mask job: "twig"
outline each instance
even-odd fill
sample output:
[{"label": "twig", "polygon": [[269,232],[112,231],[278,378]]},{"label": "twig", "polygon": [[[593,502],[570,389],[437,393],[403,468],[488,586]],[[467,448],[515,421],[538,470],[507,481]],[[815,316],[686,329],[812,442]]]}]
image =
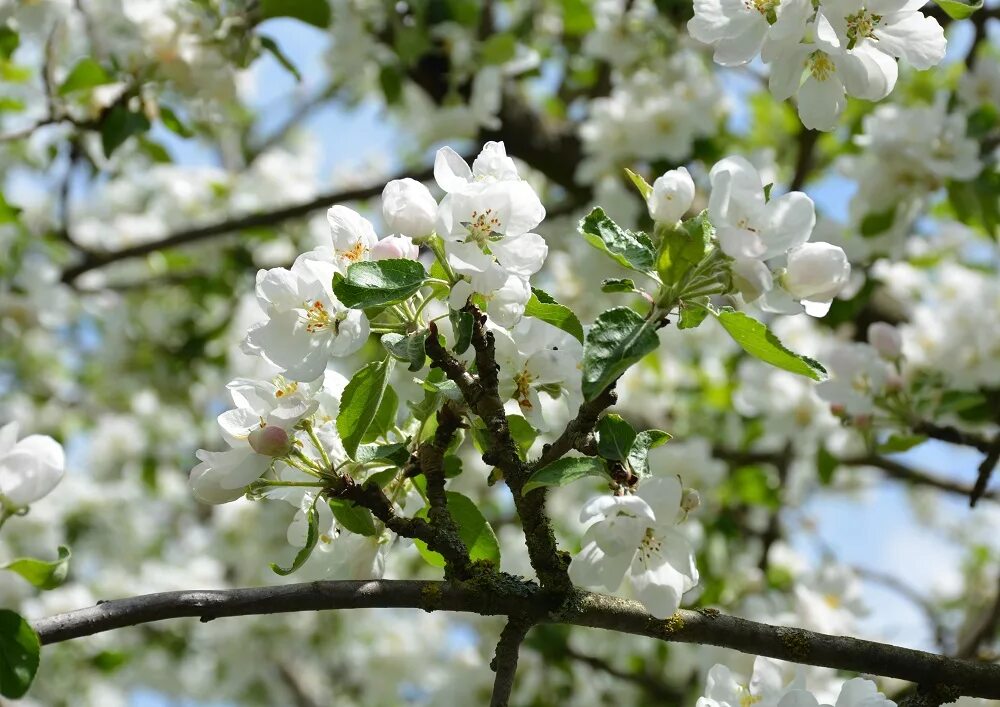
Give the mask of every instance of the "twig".
[{"label": "twig", "polygon": [[998,433],[989,449],[987,451],[985,458],[978,468],[978,474],[970,496],[970,507],[974,507],[979,499],[986,493],[987,486],[994,470],[1000,460],[1000,433]]},{"label": "twig", "polygon": [[508,707],[510,696],[514,683],[520,647],[532,623],[522,618],[516,617],[511,617],[501,633],[495,652],[495,656],[489,665],[496,674],[490,703],[490,707]]},{"label": "twig", "polygon": [[[324,193],[309,201],[267,212],[226,219],[212,224],[178,231],[161,239],[109,252],[96,252],[85,255],[81,261],[63,271],[62,280],[66,283],[71,283],[85,273],[118,261],[139,257],[150,253],[199,241],[237,231],[276,225],[285,221],[303,216],[336,203],[368,199],[380,194],[387,179],[368,186]],[[417,173],[400,175],[389,179],[411,176],[418,181],[425,181],[433,177],[433,170],[429,168]]]},{"label": "twig", "polygon": [[988,612],[981,620],[979,624],[972,633],[967,636],[960,644],[955,654],[957,658],[969,659],[974,657],[983,643],[996,636],[1000,623],[1000,580],[997,584],[997,594]]},{"label": "twig", "polygon": [[651,617],[637,601],[576,590],[568,603],[536,585],[520,583],[513,587],[476,588],[473,584],[456,584],[447,582],[373,580],[369,581],[332,581],[239,589],[167,592],[111,601],[33,622],[34,628],[45,645],[128,626],[177,617],[201,617],[203,622],[222,617],[305,611],[385,607],[468,612],[483,615],[521,615],[526,605],[549,611],[540,621],[605,629],[668,641],[713,645],[794,662],[885,676],[926,684],[950,685],[961,695],[1000,699],[1000,665],[967,661],[871,641],[761,623],[724,615],[712,610],[681,611],[666,621]]},{"label": "twig", "polygon": [[819,131],[802,127],[798,135],[798,147],[794,174],[789,186],[790,191],[800,190],[806,182],[814,164],[815,148],[820,135]]},{"label": "twig", "polygon": [[966,432],[955,427],[938,425],[929,421],[918,421],[911,426],[914,432],[936,439],[958,445],[972,447],[984,453],[988,453],[991,443],[986,437],[972,433]]},{"label": "twig", "polygon": [[634,684],[659,700],[663,700],[668,704],[680,704],[684,695],[656,677],[645,672],[634,672],[618,668],[602,658],[578,652],[568,645],[564,651],[564,655],[569,658],[621,680]]}]

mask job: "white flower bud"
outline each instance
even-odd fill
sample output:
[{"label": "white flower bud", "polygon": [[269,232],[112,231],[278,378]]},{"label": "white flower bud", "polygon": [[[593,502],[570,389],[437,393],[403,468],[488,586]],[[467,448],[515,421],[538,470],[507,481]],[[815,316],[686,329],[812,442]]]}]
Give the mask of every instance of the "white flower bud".
[{"label": "white flower bud", "polygon": [[17,441],[19,426],[15,421],[0,428],[0,494],[5,504],[20,508],[25,507],[50,493],[62,479],[65,468],[65,458],[62,446],[49,436],[31,435]]},{"label": "white flower bud", "polygon": [[893,326],[884,322],[874,322],[869,327],[867,331],[867,338],[869,342],[883,358],[890,360],[894,360],[900,357],[902,349],[902,342],[900,332]]},{"label": "white flower bud", "polygon": [[686,514],[698,508],[701,504],[700,494],[693,487],[684,489],[681,501],[681,507]]},{"label": "white flower bud", "polygon": [[410,178],[389,181],[382,192],[383,215],[390,232],[414,238],[422,238],[434,233],[438,205],[427,187],[421,183]]},{"label": "white flower bud", "polygon": [[851,267],[844,252],[840,247],[827,243],[817,242],[803,244],[788,251],[786,271],[781,280],[782,285],[795,299],[817,302],[830,302],[849,281]]},{"label": "white flower bud", "polygon": [[376,243],[370,251],[370,257],[372,260],[395,259],[405,259],[416,260],[419,254],[419,248],[413,242],[409,236],[387,236]]},{"label": "white flower bud", "polygon": [[292,448],[292,442],[287,432],[279,426],[267,425],[253,430],[249,433],[248,438],[249,445],[255,452],[264,456],[277,457],[282,457],[288,454]]},{"label": "white flower bud", "polygon": [[653,190],[647,200],[647,206],[650,216],[654,221],[672,224],[680,220],[690,208],[693,202],[695,194],[695,185],[688,171],[683,166],[664,174],[654,181]]}]

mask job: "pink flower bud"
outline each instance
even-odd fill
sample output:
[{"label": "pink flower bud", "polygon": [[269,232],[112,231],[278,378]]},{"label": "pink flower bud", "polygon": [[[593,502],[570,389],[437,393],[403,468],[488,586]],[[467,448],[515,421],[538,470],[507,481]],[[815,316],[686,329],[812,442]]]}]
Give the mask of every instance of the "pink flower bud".
[{"label": "pink flower bud", "polygon": [[268,425],[252,430],[248,436],[248,441],[251,447],[255,452],[264,456],[279,457],[287,455],[292,450],[292,442],[287,432],[282,428],[272,425]]},{"label": "pink flower bud", "polygon": [[830,410],[833,415],[840,418],[844,417],[846,413],[846,406],[841,403],[834,403],[830,405]]},{"label": "pink flower bud", "polygon": [[884,322],[874,322],[869,327],[867,333],[868,342],[875,348],[882,357],[890,360],[894,360],[900,357],[902,352],[902,342],[900,332],[893,326]]},{"label": "pink flower bud", "polygon": [[857,414],[852,419],[852,425],[859,429],[865,430],[871,427],[873,420],[872,416],[868,414]]},{"label": "pink flower bud", "polygon": [[369,253],[372,260],[395,259],[405,259],[416,260],[419,253],[419,248],[413,243],[411,238],[407,236],[387,236],[376,243]]}]

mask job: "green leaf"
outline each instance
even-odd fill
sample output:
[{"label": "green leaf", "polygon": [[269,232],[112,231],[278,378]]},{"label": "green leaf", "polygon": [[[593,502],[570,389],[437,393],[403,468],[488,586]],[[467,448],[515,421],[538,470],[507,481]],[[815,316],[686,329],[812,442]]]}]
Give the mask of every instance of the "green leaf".
[{"label": "green leaf", "polygon": [[377,532],[371,510],[347,500],[334,498],[329,500],[329,505],[334,517],[339,524],[348,531],[363,536],[374,537]]},{"label": "green leaf", "polygon": [[80,59],[57,90],[58,95],[64,96],[75,91],[91,88],[112,83],[114,80],[97,61],[89,57]]},{"label": "green leaf", "polygon": [[677,326],[679,330],[696,328],[706,319],[710,312],[708,308],[708,297],[682,302],[679,308],[679,320]]},{"label": "green leaf", "polygon": [[983,0],[979,0],[973,3],[967,3],[960,0],[934,0],[939,7],[952,19],[957,20],[965,19],[984,6]]},{"label": "green leaf", "polygon": [[584,346],[583,363],[583,383],[582,388],[585,399],[589,400],[595,397],[632,365],[657,348],[659,341],[655,331],[655,325],[628,307],[618,307],[603,312],[589,329]]},{"label": "green leaf", "polygon": [[648,200],[653,192],[653,187],[640,175],[627,168],[625,170],[627,175],[637,189],[644,200]]},{"label": "green leaf", "polygon": [[656,259],[654,246],[647,235],[641,232],[637,233],[621,229],[600,207],[597,207],[579,223],[579,230],[588,242],[596,248],[606,253],[622,266],[647,274],[652,275]]},{"label": "green leaf", "polygon": [[334,293],[344,306],[357,309],[390,305],[404,300],[412,295],[423,285],[427,276],[423,265],[417,261],[406,259],[387,259],[376,261],[365,261],[352,264],[348,269],[346,276],[335,283]]},{"label": "green leaf", "polygon": [[582,325],[576,315],[567,307],[559,303],[545,292],[537,288],[532,288],[532,295],[525,308],[525,315],[542,320],[570,334],[582,343],[584,339],[584,333]]},{"label": "green leaf", "polygon": [[184,138],[189,138],[194,136],[194,132],[180,119],[172,109],[166,106],[159,105],[159,113],[161,121],[166,128],[177,135]]},{"label": "green leaf", "polygon": [[687,220],[677,229],[670,228],[664,229],[656,264],[657,271],[664,285],[670,286],[678,283],[701,261],[710,245],[713,229],[705,210],[699,215]]},{"label": "green leaf", "polygon": [[[450,491],[446,493],[447,507],[458,529],[458,533],[468,549],[471,561],[488,561],[498,566],[500,562],[500,550],[499,543],[493,530],[474,501],[459,493]],[[430,564],[437,567],[445,567],[444,557],[429,549],[421,540],[414,540],[415,544],[422,557]],[[428,509],[424,508],[416,515],[426,518]]]},{"label": "green leaf", "polygon": [[866,238],[870,237],[874,237],[890,229],[895,221],[896,211],[896,207],[893,206],[884,211],[867,214],[862,220],[860,226],[861,235]]},{"label": "green leaf", "polygon": [[45,590],[53,589],[64,583],[69,567],[69,559],[71,555],[69,548],[61,545],[58,549],[58,558],[52,562],[33,558],[18,558],[0,567],[16,573],[36,587]]},{"label": "green leaf", "polygon": [[599,455],[605,459],[623,461],[627,458],[632,445],[636,438],[637,434],[630,424],[617,414],[610,413],[603,416],[596,425],[598,451]]},{"label": "green leaf", "polygon": [[481,58],[484,65],[493,65],[505,63],[513,59],[516,53],[516,37],[510,33],[493,34],[480,44],[480,48]]},{"label": "green leaf", "polygon": [[579,37],[587,34],[597,26],[592,9],[586,0],[561,0],[562,12],[562,28],[565,35]]},{"label": "green leaf", "polygon": [[114,105],[101,121],[100,128],[102,147],[107,158],[130,137],[146,132],[150,127],[150,123],[143,113],[131,111],[122,105]]},{"label": "green leaf", "polygon": [[548,486],[563,486],[586,477],[603,477],[610,482],[611,478],[606,469],[605,462],[599,458],[587,457],[564,457],[536,471],[529,479],[522,489],[522,496],[535,489]]},{"label": "green leaf", "polygon": [[455,339],[454,351],[459,354],[463,353],[470,347],[473,330],[473,317],[471,313],[465,310],[459,310],[449,309],[449,319],[452,325]]},{"label": "green leaf", "polygon": [[673,436],[665,431],[654,429],[641,432],[637,435],[629,450],[627,461],[634,474],[639,477],[649,474],[648,454],[650,450],[666,443]]},{"label": "green leaf", "polygon": [[408,370],[414,372],[418,371],[423,367],[426,358],[425,347],[425,342],[428,335],[428,330],[423,330],[405,336],[400,334],[389,333],[382,336],[381,342],[390,355],[397,359],[408,363]]},{"label": "green leaf", "polygon": [[808,357],[794,353],[785,347],[775,335],[763,324],[741,312],[726,309],[712,312],[730,335],[747,353],[764,362],[781,369],[819,381],[824,381],[828,377],[825,368],[818,362]]},{"label": "green leaf", "polygon": [[378,461],[386,461],[398,466],[404,465],[409,458],[408,443],[393,443],[391,444],[365,444],[359,445],[355,455],[355,461],[362,463],[368,463]]},{"label": "green leaf", "polygon": [[880,453],[897,453],[904,452],[926,441],[928,437],[921,435],[905,435],[891,434],[887,440],[878,446],[877,451]]},{"label": "green leaf", "polygon": [[515,443],[522,458],[525,458],[526,454],[538,436],[538,432],[523,416],[517,415],[507,415],[507,421],[511,436]]},{"label": "green leaf", "polygon": [[362,444],[372,443],[381,438],[386,438],[396,424],[396,416],[399,406],[398,395],[391,386],[387,386],[377,411],[361,440]]},{"label": "green leaf", "polygon": [[633,280],[626,278],[610,278],[602,281],[601,286],[602,292],[609,293],[630,293],[638,291]]},{"label": "green leaf", "polygon": [[379,75],[379,80],[381,88],[387,104],[391,105],[395,105],[399,103],[403,93],[403,85],[404,75],[397,66],[389,65],[383,65],[380,70]]},{"label": "green leaf", "polygon": [[331,19],[331,12],[328,0],[261,0],[261,9],[263,18],[286,17],[293,18],[322,29],[329,26]]},{"label": "green leaf", "polygon": [[309,507],[306,513],[307,523],[307,532],[305,545],[296,555],[291,566],[287,569],[281,568],[277,563],[271,563],[270,568],[277,574],[283,576],[287,576],[302,567],[309,558],[318,541],[319,535],[318,523],[319,515],[314,504]]},{"label": "green leaf", "polygon": [[11,20],[9,17],[7,22],[0,26],[0,59],[9,60],[20,45],[20,40],[18,32],[11,26]]},{"label": "green leaf", "polygon": [[18,699],[25,695],[38,669],[40,650],[40,642],[38,637],[25,619],[11,610],[0,609],[0,695],[13,699]]},{"label": "green leaf", "polygon": [[297,68],[287,55],[283,52],[277,42],[273,39],[265,35],[258,35],[262,47],[272,55],[277,62],[291,74],[299,84],[303,78]]},{"label": "green leaf", "polygon": [[839,465],[839,460],[821,445],[817,452],[816,460],[818,477],[822,485],[831,485],[836,471]]},{"label": "green leaf", "polygon": [[382,361],[370,363],[356,372],[343,391],[340,407],[336,422],[336,426],[348,454],[353,460],[361,440],[374,420],[384,398],[388,378],[392,365],[392,359],[388,357]]},{"label": "green leaf", "polygon": [[774,185],[773,182],[768,184],[763,187],[765,202],[766,204],[770,201],[773,188]]}]

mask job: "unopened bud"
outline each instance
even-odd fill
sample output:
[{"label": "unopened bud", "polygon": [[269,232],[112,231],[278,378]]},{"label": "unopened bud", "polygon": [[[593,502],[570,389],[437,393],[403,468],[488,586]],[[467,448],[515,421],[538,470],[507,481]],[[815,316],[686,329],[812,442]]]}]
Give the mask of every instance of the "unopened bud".
[{"label": "unopened bud", "polygon": [[415,180],[407,178],[388,182],[382,192],[383,216],[390,232],[416,238],[422,238],[430,235],[434,230],[438,204],[426,186]]},{"label": "unopened bud", "polygon": [[700,495],[694,488],[686,488],[683,492],[681,502],[681,506],[682,510],[688,513],[698,508],[701,503]]},{"label": "unopened bud", "polygon": [[414,244],[411,238],[407,236],[388,236],[378,241],[371,249],[370,256],[372,260],[397,259],[405,259],[416,260],[419,254],[418,246]]},{"label": "unopened bud", "polygon": [[897,359],[901,356],[902,348],[902,342],[900,332],[893,326],[884,322],[874,322],[869,327],[867,333],[868,341],[882,357],[891,360]]},{"label": "unopened bud", "polygon": [[898,374],[894,372],[888,373],[888,375],[884,384],[884,388],[886,392],[898,392],[904,388],[904,382],[902,377]]},{"label": "unopened bud", "polygon": [[835,416],[839,418],[845,417],[846,413],[846,406],[841,403],[832,403],[830,406],[830,412]]},{"label": "unopened bud", "polygon": [[683,166],[677,169],[668,171],[654,181],[653,189],[647,200],[647,206],[651,218],[658,222],[672,224],[680,220],[692,205],[695,194],[695,186],[689,173]]},{"label": "unopened bud", "polygon": [[253,430],[249,433],[248,438],[249,445],[255,452],[264,456],[277,457],[282,457],[288,454],[292,448],[292,442],[287,432],[278,426],[267,425]]}]

